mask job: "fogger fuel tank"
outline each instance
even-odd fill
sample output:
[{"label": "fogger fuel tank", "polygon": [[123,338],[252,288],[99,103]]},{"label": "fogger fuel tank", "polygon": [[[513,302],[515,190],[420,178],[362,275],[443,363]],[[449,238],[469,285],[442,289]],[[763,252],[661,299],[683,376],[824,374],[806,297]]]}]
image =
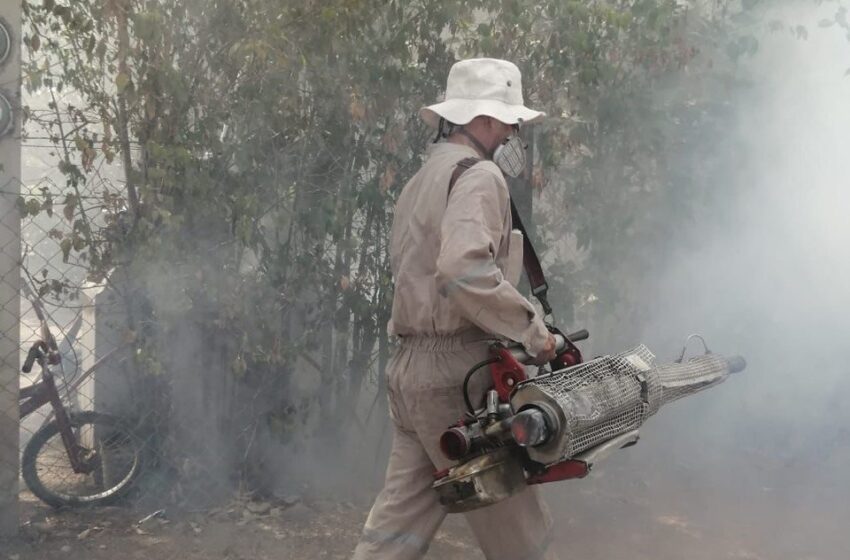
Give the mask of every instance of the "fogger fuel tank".
[{"label": "fogger fuel tank", "polygon": [[[739,357],[728,358],[709,352],[685,361],[657,365],[653,354],[642,344],[628,351],[599,358],[517,383],[509,397],[509,406],[491,406],[447,431],[442,442],[445,453],[460,463],[447,470],[436,474],[434,486],[444,506],[451,512],[468,511],[498,502],[521,490],[527,485],[584,477],[595,464],[615,450],[636,443],[640,426],[667,403],[721,383],[731,374],[745,369],[745,361]],[[488,400],[496,400],[495,391],[491,391]]]}]

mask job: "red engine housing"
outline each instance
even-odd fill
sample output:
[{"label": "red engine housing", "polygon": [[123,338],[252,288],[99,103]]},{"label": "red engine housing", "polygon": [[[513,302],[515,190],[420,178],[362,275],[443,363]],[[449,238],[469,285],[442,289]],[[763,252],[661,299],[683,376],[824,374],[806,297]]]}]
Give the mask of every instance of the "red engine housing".
[{"label": "red engine housing", "polygon": [[[490,371],[494,387],[498,394],[501,401],[507,403],[513,390],[520,382],[528,379],[523,366],[513,356],[507,348],[501,345],[494,345],[492,350],[500,360],[490,365]],[[580,350],[565,336],[566,346],[550,364],[553,372],[580,364],[583,360]],[[551,329],[555,334],[562,334],[555,330]]]},{"label": "red engine housing", "polygon": [[499,345],[490,350],[496,354],[499,360],[490,365],[490,371],[494,387],[498,394],[501,402],[509,403],[510,395],[517,384],[528,379],[523,366],[513,356],[508,349],[503,346]]},{"label": "red engine housing", "polygon": [[590,471],[588,464],[582,461],[576,460],[568,460],[553,465],[547,468],[541,473],[530,476],[527,480],[528,484],[541,484],[545,483],[578,478],[584,478]]}]

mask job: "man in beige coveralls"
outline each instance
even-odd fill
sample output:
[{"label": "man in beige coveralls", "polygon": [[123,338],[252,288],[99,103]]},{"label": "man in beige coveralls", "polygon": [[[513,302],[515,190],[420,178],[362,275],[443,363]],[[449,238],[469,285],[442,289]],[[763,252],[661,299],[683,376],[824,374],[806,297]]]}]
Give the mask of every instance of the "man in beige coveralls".
[{"label": "man in beige coveralls", "polygon": [[[421,109],[420,116],[446,139],[430,146],[424,165],[405,187],[396,204],[391,243],[392,265],[395,287],[390,333],[401,337],[401,345],[388,366],[388,392],[394,439],[384,486],[367,519],[353,559],[401,560],[422,558],[446,514],[432,486],[434,471],[452,465],[439,450],[439,435],[465,412],[461,388],[463,377],[471,366],[488,357],[488,339],[501,338],[521,342],[540,364],[554,358],[555,343],[534,307],[515,288],[522,266],[522,238],[512,230],[508,188],[500,166],[493,162],[494,150],[511,138],[517,125],[541,118],[543,114],[523,106],[520,71],[511,62],[489,59],[459,61],[450,71],[445,102]],[[548,550],[553,526],[548,512],[532,487],[504,502],[465,514],[487,560],[555,560],[555,554]],[[449,193],[449,181],[458,161],[471,157],[484,160],[464,172]],[[481,401],[490,382],[484,374],[472,381],[470,391],[474,403]],[[444,123],[452,123],[444,136]]]}]

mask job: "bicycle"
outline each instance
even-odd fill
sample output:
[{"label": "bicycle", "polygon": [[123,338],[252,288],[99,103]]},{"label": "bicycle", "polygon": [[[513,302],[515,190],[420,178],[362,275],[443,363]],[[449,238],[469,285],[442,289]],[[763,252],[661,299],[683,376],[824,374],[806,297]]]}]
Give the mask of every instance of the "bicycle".
[{"label": "bicycle", "polygon": [[[25,289],[39,322],[40,338],[31,346],[21,369],[23,373],[30,373],[35,363],[41,366],[40,381],[20,389],[19,400],[21,421],[49,402],[52,408],[52,417],[34,433],[24,449],[21,460],[21,474],[26,485],[34,495],[47,504],[56,508],[63,507],[109,505],[124,497],[131,488],[141,472],[143,443],[126,422],[120,418],[91,410],[81,411],[68,411],[59,392],[53,368],[62,365],[62,357],[38,297],[25,285]],[[113,358],[118,349],[113,349],[66,386],[66,395],[72,395],[105,362]]]}]

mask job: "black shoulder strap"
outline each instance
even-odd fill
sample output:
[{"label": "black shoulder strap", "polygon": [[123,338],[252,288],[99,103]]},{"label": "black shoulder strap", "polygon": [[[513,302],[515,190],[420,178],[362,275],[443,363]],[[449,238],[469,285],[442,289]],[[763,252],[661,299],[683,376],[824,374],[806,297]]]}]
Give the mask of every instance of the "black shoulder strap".
[{"label": "black shoulder strap", "polygon": [[551,315],[552,309],[548,301],[548,285],[539,258],[521,219],[518,211],[512,199],[510,200],[513,226],[520,230],[523,236],[523,265],[530,284],[532,294],[538,299],[544,311],[544,315]]},{"label": "black shoulder strap", "polygon": [[[532,293],[540,303],[546,316],[553,312],[547,298],[548,286],[538,256],[512,198],[510,201],[513,226],[523,234],[523,265],[528,278]],[[472,157],[464,159],[457,163],[450,180],[447,197],[448,199],[455,184],[462,174],[481,160]]]},{"label": "black shoulder strap", "polygon": [[456,182],[465,171],[482,160],[472,157],[468,157],[458,162],[451,176],[447,193],[447,200],[450,195],[453,188]]}]

